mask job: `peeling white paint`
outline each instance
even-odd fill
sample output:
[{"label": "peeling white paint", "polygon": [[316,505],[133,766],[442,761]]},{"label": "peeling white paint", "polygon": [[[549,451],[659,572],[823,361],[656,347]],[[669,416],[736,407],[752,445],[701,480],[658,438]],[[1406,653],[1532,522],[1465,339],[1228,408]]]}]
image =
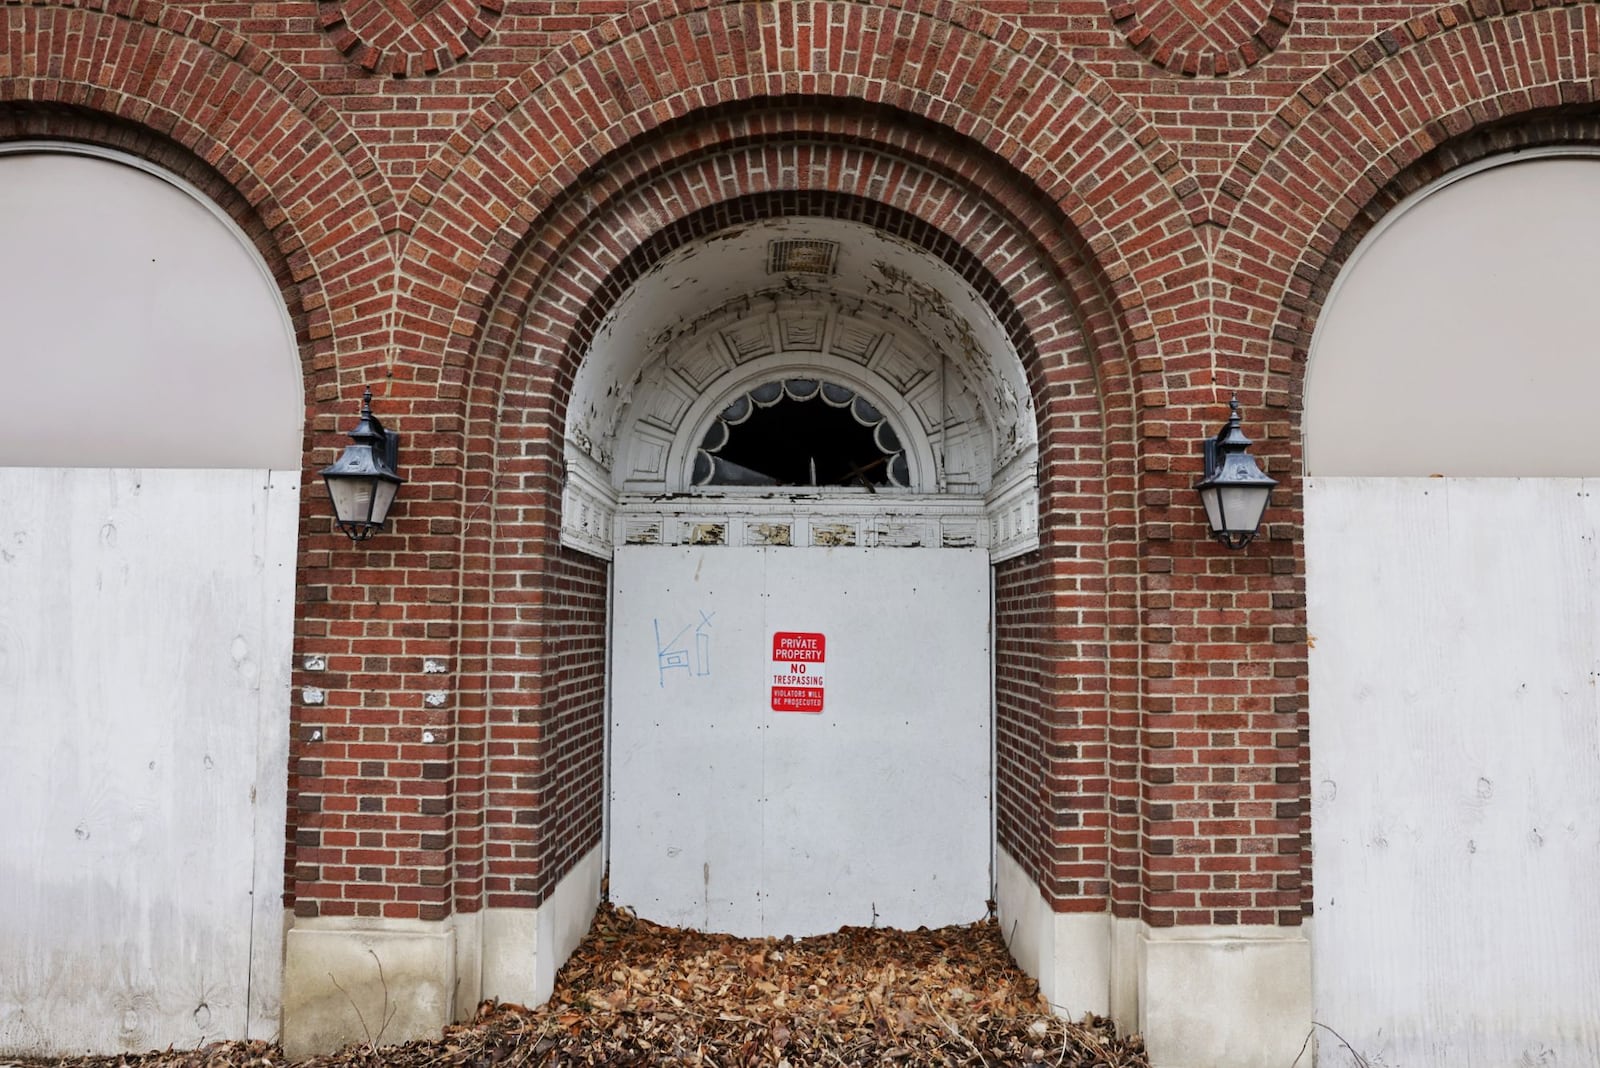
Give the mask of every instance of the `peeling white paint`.
[{"label": "peeling white paint", "polygon": [[[916,493],[971,497],[1030,515],[991,513],[990,532],[1005,534],[997,559],[1037,545],[1036,425],[1024,370],[995,314],[954,270],[914,246],[857,223],[826,219],[776,219],[724,231],[682,248],[656,265],[623,296],[602,323],[576,378],[568,414],[562,538],[570,546],[608,557],[621,503],[690,490],[694,452],[711,418],[739,392],[765,380],[800,375],[829,379],[862,393],[884,412],[905,448]],[[828,240],[840,244],[837,275],[767,274],[768,242],[782,238]]]}]

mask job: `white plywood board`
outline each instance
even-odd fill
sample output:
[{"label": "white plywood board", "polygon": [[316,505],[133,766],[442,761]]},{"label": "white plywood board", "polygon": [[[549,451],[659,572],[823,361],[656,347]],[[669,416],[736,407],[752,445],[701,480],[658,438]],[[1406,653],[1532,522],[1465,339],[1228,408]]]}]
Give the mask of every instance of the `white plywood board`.
[{"label": "white plywood board", "polygon": [[[613,899],[657,921],[745,935],[817,934],[847,924],[910,927],[972,921],[984,915],[990,886],[989,564],[982,550],[627,547],[616,556],[612,699],[611,891]],[[818,714],[772,712],[772,637],[779,632],[822,633],[826,638],[824,706]]]},{"label": "white plywood board", "polygon": [[[1315,479],[1306,489],[1315,888],[1314,986],[1316,1019],[1332,1027],[1372,1064],[1477,1065],[1596,1063],[1600,1058],[1600,935],[1592,902],[1600,876],[1600,731],[1597,727],[1596,535],[1600,527],[1600,482],[1565,479]],[[1325,1034],[1318,1064],[1359,1063]]]},{"label": "white plywood board", "polygon": [[298,474],[263,471],[0,469],[0,813],[0,1051],[60,1053],[192,1046],[218,1038],[276,1034],[281,972],[281,891]]}]

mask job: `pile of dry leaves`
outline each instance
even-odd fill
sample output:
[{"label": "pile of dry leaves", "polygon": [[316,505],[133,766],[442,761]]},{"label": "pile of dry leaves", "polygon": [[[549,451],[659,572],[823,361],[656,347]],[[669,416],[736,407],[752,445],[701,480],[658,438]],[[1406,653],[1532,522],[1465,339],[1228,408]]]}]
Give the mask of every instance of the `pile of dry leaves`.
[{"label": "pile of dry leaves", "polygon": [[[1063,1021],[1048,1014],[1035,984],[1012,964],[994,922],[913,932],[858,928],[801,940],[748,940],[661,927],[603,905],[592,931],[559,975],[553,998],[539,1009],[484,1003],[474,1021],[448,1028],[440,1039],[387,1047],[353,1046],[337,1054],[303,1062],[302,1068],[354,1068],[374,1065],[427,1066],[696,1066],[777,1068],[936,1065],[1149,1068],[1138,1036],[1119,1038],[1106,1020]],[[286,1063],[277,1046],[237,1041],[195,1051],[52,1062],[64,1068],[106,1068],[120,1064],[154,1068],[279,1068]]]}]

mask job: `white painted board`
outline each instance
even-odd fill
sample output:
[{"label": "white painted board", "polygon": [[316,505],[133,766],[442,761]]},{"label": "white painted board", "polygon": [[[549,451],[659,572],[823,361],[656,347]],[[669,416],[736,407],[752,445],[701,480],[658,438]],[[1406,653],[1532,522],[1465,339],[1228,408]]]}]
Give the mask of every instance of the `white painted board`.
[{"label": "white painted board", "polygon": [[[1313,929],[1315,1018],[1333,1029],[1372,1065],[1490,1066],[1600,1063],[1600,926],[1593,903],[1600,875],[1600,712],[1596,689],[1600,647],[1595,586],[1600,482],[1568,479],[1430,479],[1314,478],[1306,486],[1315,906]],[[1340,1041],[1321,1034],[1318,1065],[1357,1065]]]},{"label": "white painted board", "polygon": [[298,473],[230,470],[0,469],[0,848],[0,1052],[59,1054],[191,1047],[220,1038],[276,1035],[281,977],[281,899]]},{"label": "white painted board", "polygon": [[[989,562],[982,550],[627,547],[616,556],[612,694],[611,894],[615,901],[659,922],[749,936],[822,933],[847,924],[904,927],[969,922],[984,915],[990,887],[990,785]],[[826,694],[820,714],[772,711],[772,635],[782,630],[826,635]]]}]

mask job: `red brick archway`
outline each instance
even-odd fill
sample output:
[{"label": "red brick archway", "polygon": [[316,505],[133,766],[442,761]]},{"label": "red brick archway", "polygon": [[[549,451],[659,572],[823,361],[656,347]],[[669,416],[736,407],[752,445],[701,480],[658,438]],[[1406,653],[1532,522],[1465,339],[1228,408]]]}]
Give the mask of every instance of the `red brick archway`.
[{"label": "red brick archway", "polygon": [[[817,102],[740,115],[713,114],[611,160],[599,181],[574,191],[554,211],[506,287],[473,379],[472,450],[499,453],[496,560],[522,553],[515,579],[483,577],[495,602],[486,641],[543,683],[542,690],[491,695],[493,724],[545,709],[546,729],[506,765],[542,769],[519,788],[488,759],[488,790],[504,800],[488,813],[487,901],[532,905],[599,836],[599,717],[606,566],[555,546],[560,494],[560,438],[566,396],[590,331],[629,284],[674,247],[741,221],[783,215],[853,218],[912,242],[957,269],[991,304],[1025,358],[1040,412],[1041,480],[1050,507],[1075,513],[1040,554],[1001,567],[1004,690],[1001,730],[1011,757],[1002,772],[1002,840],[1063,906],[1103,911],[1107,898],[1105,734],[1110,673],[1132,671],[1105,658],[1106,554],[1132,551],[1107,547],[1107,516],[1130,503],[1105,489],[1104,465],[1124,447],[1107,438],[1105,409],[1128,411],[1125,349],[1095,267],[1081,258],[1052,210],[1003,169],[934,129],[882,143],[883,113],[844,112]],[[496,848],[496,824],[515,818],[510,798],[539,812],[540,832],[517,847]],[[1067,806],[1082,813],[1078,826],[1052,836],[1048,813]],[[526,557],[527,535],[536,530],[548,548],[546,564]],[[1054,594],[1050,574],[1079,574],[1070,593]],[[542,636],[519,645],[493,637],[512,630]],[[549,759],[554,748],[588,755],[580,762]],[[488,679],[509,677],[492,659],[481,671]],[[529,648],[550,651],[526,660]]]}]

